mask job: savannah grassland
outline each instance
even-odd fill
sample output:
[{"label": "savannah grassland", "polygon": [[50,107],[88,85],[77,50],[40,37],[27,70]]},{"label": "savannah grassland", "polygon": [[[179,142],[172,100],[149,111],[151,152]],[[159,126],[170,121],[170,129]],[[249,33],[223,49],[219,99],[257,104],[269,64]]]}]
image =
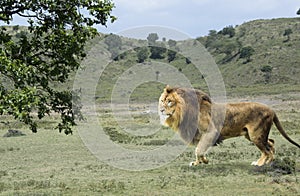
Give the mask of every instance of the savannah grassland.
[{"label": "savannah grassland", "polygon": [[[249,164],[259,158],[260,153],[256,147],[244,138],[236,138],[224,141],[220,146],[214,147],[208,152],[209,164],[195,167],[188,167],[189,162],[194,160],[194,147],[189,147],[174,160],[165,165],[155,169],[139,171],[131,171],[115,168],[94,157],[81,139],[76,126],[72,135],[65,135],[53,129],[58,121],[57,116],[54,115],[40,122],[38,134],[31,133],[27,127],[6,116],[1,116],[0,122],[10,121],[10,124],[0,123],[0,195],[294,195],[300,195],[300,150],[284,139],[274,126],[271,131],[270,138],[275,139],[276,159],[272,166],[258,168]],[[300,117],[299,36],[300,23],[298,19],[279,19],[270,21],[256,21],[244,24],[236,28],[236,36],[232,37],[219,35],[216,43],[210,43],[210,51],[215,58],[224,78],[228,101],[257,101],[267,104],[276,111],[288,135],[300,144]],[[162,128],[156,133],[145,136],[134,136],[126,133],[117,124],[111,109],[107,107],[111,90],[118,78],[132,63],[136,63],[135,54],[129,55],[125,58],[108,66],[100,79],[96,94],[97,114],[104,131],[114,143],[128,149],[144,150],[158,148],[166,143],[175,132],[167,128]],[[131,94],[130,106],[135,121],[150,130],[149,122],[148,104],[158,99],[164,85],[154,82],[141,85]],[[226,44],[237,45],[232,53],[233,57],[240,47],[250,44],[255,50],[250,62],[244,63],[245,59],[233,58],[224,62],[225,54],[220,52],[213,47]],[[190,64],[186,64],[184,58],[179,58],[169,63],[188,76],[195,88],[200,88],[207,92],[205,81],[200,79]],[[2,137],[10,129],[21,130],[27,136],[11,137]],[[271,77],[267,79],[261,69],[265,64],[273,67]],[[286,28],[291,28],[293,32],[288,42],[282,34]],[[201,38],[200,42],[206,42],[206,38]],[[88,63],[98,63],[95,59]],[[155,111],[151,109],[152,114],[156,115]],[[152,66],[148,64],[140,66]]]},{"label": "savannah grassland", "polygon": [[[102,162],[93,156],[85,146],[75,129],[73,135],[65,135],[50,128],[57,119],[53,117],[40,124],[42,128],[38,133],[34,134],[18,123],[10,125],[26,134],[26,136],[0,138],[0,153],[1,157],[0,180],[0,195],[254,195],[300,195],[300,151],[284,139],[276,129],[272,128],[270,137],[276,140],[276,166],[259,168],[250,165],[252,161],[258,159],[260,154],[255,146],[243,138],[227,140],[220,146],[212,148],[208,155],[211,162],[207,165],[189,168],[188,163],[194,159],[194,147],[189,147],[173,161],[159,168],[143,171],[128,171],[115,168]],[[276,110],[288,134],[296,141],[300,142],[300,93],[293,93],[288,96],[284,94],[255,96],[245,98],[250,101],[258,101],[266,103]],[[112,141],[124,147],[141,149],[156,148],[164,144],[173,133],[170,129],[165,128],[152,136],[138,137],[126,136],[122,130],[113,124],[114,120],[108,109],[98,109],[98,113],[102,114],[101,121]],[[147,123],[146,116],[142,114],[135,117],[141,122]],[[1,125],[0,136],[4,135],[7,131],[7,127]],[[231,101],[246,100],[234,96]]]}]

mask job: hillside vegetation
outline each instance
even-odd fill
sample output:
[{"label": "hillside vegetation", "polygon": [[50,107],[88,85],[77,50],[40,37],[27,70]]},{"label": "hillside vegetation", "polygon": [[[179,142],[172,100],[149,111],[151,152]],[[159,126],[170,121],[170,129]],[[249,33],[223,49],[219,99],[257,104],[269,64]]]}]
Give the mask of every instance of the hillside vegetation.
[{"label": "hillside vegetation", "polygon": [[[225,27],[220,31],[211,30],[207,36],[197,38],[198,42],[194,41],[194,45],[201,43],[214,58],[222,74],[226,87],[227,95],[235,95],[276,94],[279,92],[296,92],[300,90],[299,84],[300,80],[300,18],[280,18],[269,20],[257,20],[245,23],[239,26],[234,27],[230,26]],[[146,40],[140,40],[130,39],[113,35],[114,40],[118,43],[105,40],[106,47],[112,54],[112,63],[108,65],[100,79],[100,83],[96,97],[106,100],[110,97],[110,91],[120,75],[131,66],[139,63],[143,66],[151,66],[151,62],[161,62],[170,64],[176,68],[186,76],[191,82],[194,87],[208,91],[205,81],[206,76],[199,72],[188,58],[180,55],[180,52],[190,40],[183,41],[167,40],[167,38],[159,38],[163,41],[157,41],[159,40],[154,33],[150,33]],[[164,84],[156,83],[152,83],[152,85],[147,84],[136,89],[136,93],[130,95],[135,99],[140,99],[145,101],[157,98]],[[148,43],[150,46],[145,51],[139,48],[121,53],[117,53],[131,46],[133,46],[138,43]],[[96,47],[99,42],[104,42],[99,39],[92,42],[90,47]]]},{"label": "hillside vegetation", "polygon": [[[245,23],[234,28],[235,35],[231,37],[228,35],[216,34],[215,39],[210,35],[198,39],[203,43],[204,43],[216,60],[223,74],[224,80],[228,86],[238,86],[269,83],[272,84],[298,84],[300,80],[299,76],[300,72],[300,18],[281,18],[283,19],[261,20],[257,20]],[[246,47],[250,47],[254,50],[248,62],[245,58],[241,58],[241,50]]]},{"label": "hillside vegetation", "polygon": [[[198,42],[193,42],[197,44],[201,43],[213,57],[221,72],[226,86],[227,95],[271,94],[276,94],[279,89],[284,92],[299,91],[300,76],[300,18],[278,18],[280,19],[262,20],[251,21],[235,27],[231,26],[224,27],[221,31],[210,30],[207,36],[197,38]],[[162,38],[156,37],[155,33],[149,31],[149,36],[143,40],[139,40],[112,35],[106,35],[100,34],[86,46],[87,53],[99,53],[90,55],[95,57],[102,52],[103,47],[107,49],[111,54],[112,61],[106,67],[100,78],[95,78],[99,83],[96,94],[96,99],[103,101],[110,101],[110,97],[113,87],[124,71],[137,64],[141,66],[152,66],[153,62],[167,63],[173,66],[186,76],[194,87],[207,91],[207,85],[205,81],[206,76],[199,72],[188,58],[180,55],[181,51],[190,40],[183,41],[167,40],[167,38]],[[157,82],[153,82],[140,85],[134,92],[130,92],[132,99],[143,101],[156,100],[165,84]],[[25,27],[11,27],[11,34],[16,36],[17,39],[20,34],[27,33]],[[89,59],[86,63],[91,63],[97,69],[97,60]],[[151,45],[145,48],[141,48],[129,49],[134,46],[143,45]],[[155,77],[165,77],[157,72]],[[72,87],[72,78],[67,86]],[[63,87],[59,84],[55,84],[60,88]],[[2,77],[2,81],[7,82]],[[129,77],[135,77],[134,74]]]}]

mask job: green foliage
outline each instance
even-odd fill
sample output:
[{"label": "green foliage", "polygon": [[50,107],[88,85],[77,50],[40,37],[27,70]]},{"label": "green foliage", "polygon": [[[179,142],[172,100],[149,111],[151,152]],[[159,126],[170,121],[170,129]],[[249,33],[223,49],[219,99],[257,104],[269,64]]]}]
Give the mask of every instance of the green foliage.
[{"label": "green foliage", "polygon": [[290,40],[290,36],[293,32],[291,28],[287,28],[289,29],[285,29],[284,34],[282,35],[287,36],[287,40],[284,41],[287,42]]},{"label": "green foliage", "polygon": [[230,38],[234,36],[235,35],[235,31],[234,27],[230,25],[231,26],[228,26],[222,29],[219,33],[223,35],[229,35]]},{"label": "green foliage", "polygon": [[231,26],[227,26],[229,27],[222,28],[224,29],[218,32],[215,30],[210,30],[208,35],[204,38],[198,38],[198,42],[199,41],[204,44],[205,47],[214,55],[222,55],[222,58],[216,60],[218,63],[223,64],[229,62],[235,58],[239,53],[240,47],[241,49],[241,44],[238,39],[234,37],[235,33],[235,29]]},{"label": "green foliage", "polygon": [[16,31],[20,30],[19,29],[19,25],[15,25],[14,27],[13,25],[13,30]]},{"label": "green foliage", "polygon": [[104,43],[108,46],[108,50],[109,50],[111,54],[111,58],[115,60],[117,60],[119,53],[120,50],[122,45],[122,38],[121,40],[120,36],[113,34],[111,34],[105,38]]},{"label": "green foliage", "polygon": [[226,54],[227,56],[231,56],[234,51],[236,50],[237,46],[235,42],[232,42],[228,41],[230,42],[225,42],[222,48],[222,52]]},{"label": "green foliage", "polygon": [[213,45],[216,41],[218,36],[217,31],[213,30],[210,30],[207,38],[204,45],[205,45],[206,49],[207,48],[215,47]]},{"label": "green foliage", "polygon": [[173,50],[168,50],[167,55],[168,59],[168,63],[169,62],[173,61],[176,57],[177,52]]},{"label": "green foliage", "polygon": [[140,63],[143,63],[148,57],[149,56],[149,52],[147,47],[140,47],[142,48],[138,48],[137,51],[137,56],[138,60],[136,60]]},{"label": "green foliage", "polygon": [[177,42],[175,40],[169,39],[168,42],[168,44],[170,48],[174,48],[176,46]]},{"label": "green foliage", "polygon": [[162,43],[156,43],[155,46],[149,46],[150,48],[150,58],[155,59],[162,59],[164,58],[164,54],[165,54],[167,50],[164,44]]},{"label": "green foliage", "polygon": [[163,42],[158,42],[156,41],[160,38],[159,37],[157,33],[150,33],[147,38],[149,47],[150,47],[150,58],[155,59],[162,59],[164,58],[164,54],[167,50],[166,47]]},{"label": "green foliage", "polygon": [[[16,15],[26,18],[29,24],[27,32],[23,32],[16,38],[11,35],[4,26],[0,30],[0,77],[11,79],[14,88],[10,89],[0,84],[0,115],[7,114],[12,116],[16,119],[29,125],[33,132],[37,132],[37,124],[34,118],[36,112],[39,119],[54,112],[61,115],[61,121],[57,127],[59,131],[63,131],[67,134],[72,133],[71,126],[75,125],[75,117],[82,118],[79,110],[81,106],[72,99],[72,92],[69,90],[58,90],[53,87],[54,83],[62,84],[68,80],[70,75],[79,67],[81,61],[86,55],[84,51],[84,47],[87,41],[97,35],[97,30],[92,26],[98,24],[105,25],[109,20],[113,22],[116,18],[110,14],[114,6],[110,0],[96,1],[92,0],[82,1],[48,0],[22,1],[12,0],[12,1],[0,1],[0,20],[8,24],[11,22]],[[89,14],[81,14],[84,8]],[[73,103],[76,109],[72,108]],[[15,32],[18,29],[14,27]]]},{"label": "green foliage", "polygon": [[273,68],[272,66],[268,65],[264,65],[260,70],[264,73],[265,83],[269,83],[269,81],[270,81]]},{"label": "green foliage", "polygon": [[27,135],[18,130],[7,130],[9,131],[2,136],[5,137],[13,137],[23,136]]},{"label": "green foliage", "polygon": [[250,46],[245,46],[247,47],[243,47],[240,52],[240,58],[244,58],[247,59],[246,63],[251,61],[251,56],[254,54],[255,50]]},{"label": "green foliage", "polygon": [[272,72],[273,67],[269,65],[264,65],[261,69],[261,71],[265,73],[269,73]]},{"label": "green foliage", "polygon": [[285,30],[283,35],[286,36],[290,36],[288,35],[292,34],[292,30],[293,29],[289,28]]},{"label": "green foliage", "polygon": [[156,33],[150,33],[147,38],[149,45],[154,45],[159,38],[158,34]]},{"label": "green foliage", "polygon": [[[296,85],[300,82],[299,77],[300,69],[299,65],[300,53],[298,52],[298,47],[300,43],[300,35],[298,30],[300,22],[298,18],[278,18],[280,19],[264,20],[256,20],[245,23],[235,27],[235,35],[231,37],[227,35],[223,35],[223,30],[218,33],[214,30],[209,31],[208,35],[203,37],[197,38],[206,48],[212,55],[219,67],[225,83],[227,87],[239,87],[266,83],[266,79],[272,75],[272,81],[270,77],[267,83],[278,84],[287,84]],[[271,74],[262,72],[260,70],[262,65],[270,65],[274,68]],[[251,50],[248,46],[252,47],[254,51]]]},{"label": "green foliage", "polygon": [[223,64],[228,62],[232,60],[233,58],[239,54],[239,47],[240,49],[239,42],[237,40],[229,38],[225,38],[224,40],[220,40],[216,46],[218,47],[218,50],[215,52],[218,53],[225,54],[225,58],[224,56],[221,61],[218,62],[222,64]]}]

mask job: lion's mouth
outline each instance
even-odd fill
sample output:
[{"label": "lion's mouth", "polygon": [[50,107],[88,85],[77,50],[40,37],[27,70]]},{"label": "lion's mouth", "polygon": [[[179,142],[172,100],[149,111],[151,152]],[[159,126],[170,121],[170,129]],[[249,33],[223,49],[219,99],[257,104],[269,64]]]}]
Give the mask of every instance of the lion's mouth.
[{"label": "lion's mouth", "polygon": [[160,116],[160,121],[162,125],[165,125],[166,121],[171,115],[169,114],[165,114],[161,113]]},{"label": "lion's mouth", "polygon": [[161,116],[165,118],[168,118],[172,116],[173,115],[169,114],[161,113]]},{"label": "lion's mouth", "polygon": [[160,121],[162,125],[165,125],[167,119],[173,116],[172,115],[171,113],[167,113],[161,112],[159,116],[160,116]]}]

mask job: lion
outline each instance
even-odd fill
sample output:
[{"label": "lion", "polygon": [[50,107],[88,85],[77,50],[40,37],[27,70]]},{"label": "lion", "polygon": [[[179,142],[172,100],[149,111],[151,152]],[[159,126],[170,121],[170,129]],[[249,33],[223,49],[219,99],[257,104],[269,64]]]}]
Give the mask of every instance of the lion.
[{"label": "lion", "polygon": [[190,163],[190,166],[195,166],[202,163],[207,164],[208,160],[206,157],[206,153],[209,148],[222,142],[223,140],[239,136],[243,136],[256,145],[261,152],[261,157],[256,161],[252,162],[252,165],[261,166],[271,163],[274,159],[275,150],[274,145],[274,140],[268,138],[273,122],[281,134],[281,135],[291,143],[300,149],[300,145],[291,139],[284,130],[275,112],[270,108],[264,104],[253,102],[245,102],[221,104],[222,103],[214,103],[208,95],[200,90],[188,88],[172,88],[167,85],[164,90],[159,99],[158,109],[160,120],[162,125],[169,127],[179,134],[186,143],[196,146],[195,152],[196,160]]}]

